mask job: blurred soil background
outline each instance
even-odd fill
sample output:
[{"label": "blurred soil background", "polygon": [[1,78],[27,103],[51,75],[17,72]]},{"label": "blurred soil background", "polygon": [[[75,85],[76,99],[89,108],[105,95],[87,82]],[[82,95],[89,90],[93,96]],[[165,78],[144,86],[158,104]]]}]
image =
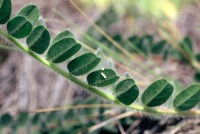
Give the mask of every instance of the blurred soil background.
[{"label": "blurred soil background", "polygon": [[[9,112],[15,115],[15,111],[26,111],[30,110],[64,106],[67,104],[71,104],[76,100],[83,100],[87,98],[94,97],[98,99],[98,101],[102,103],[101,99],[83,90],[78,86],[58,75],[49,69],[45,67],[31,57],[25,54],[16,48],[14,51],[0,49],[0,110],[3,112]],[[162,18],[162,15],[146,14],[141,14],[143,10],[134,5],[128,5],[131,7],[126,7],[127,3],[119,0],[108,2],[98,2],[94,0],[77,0],[76,2],[87,15],[94,21],[100,20],[107,23],[107,20],[101,19],[102,15],[110,8],[110,5],[114,7],[116,15],[112,15],[107,18],[114,22],[110,24],[104,24],[109,35],[119,34],[126,38],[134,34],[141,36],[145,34],[153,35],[157,40],[161,38],[159,34],[157,25],[154,22],[152,18],[157,19],[162,23],[162,21],[166,22],[170,21],[179,29],[180,37],[189,36],[192,38],[196,52],[200,52],[200,33],[199,29],[200,19],[200,1],[197,0],[183,3],[177,6],[177,15],[174,16],[169,14]],[[91,29],[95,30],[87,20],[72,6],[68,0],[22,0],[13,0],[13,15],[17,13],[19,9],[27,4],[32,3],[36,4],[40,7],[41,13],[53,37],[54,35],[68,27],[75,35],[78,39],[85,43],[83,37],[84,33],[92,31]],[[126,126],[122,123],[121,128],[118,121],[110,123],[119,131],[113,132],[103,132],[103,128],[101,133],[123,133],[124,130],[126,133],[135,134],[139,133],[152,134],[157,133],[198,134],[200,133],[200,120],[197,118],[187,118],[157,117],[148,116],[142,113],[138,113],[129,118],[135,118],[133,122]],[[161,77],[169,76],[181,82],[185,86],[186,86],[193,82],[193,78],[195,71],[190,65],[179,62],[158,60],[153,62],[151,58],[150,60],[142,60],[142,64],[156,72]],[[118,114],[125,110],[117,107],[106,110],[113,115]],[[144,71],[141,68],[133,63],[135,70],[141,73]],[[121,67],[116,65],[116,67],[122,75],[125,71]],[[2,39],[1,39],[0,44],[13,45]],[[147,74],[143,74],[147,76],[151,81],[156,80]],[[57,12],[60,12],[66,20],[59,16]],[[156,62],[157,67],[151,63]],[[101,41],[97,36],[97,40]],[[163,70],[164,74],[160,74]],[[106,119],[110,119],[109,115]]]}]

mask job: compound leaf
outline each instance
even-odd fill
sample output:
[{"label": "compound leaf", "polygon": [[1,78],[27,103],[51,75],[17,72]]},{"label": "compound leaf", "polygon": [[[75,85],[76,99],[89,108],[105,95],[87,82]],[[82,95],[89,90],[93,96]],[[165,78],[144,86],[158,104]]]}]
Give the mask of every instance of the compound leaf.
[{"label": "compound leaf", "polygon": [[0,0],[0,24],[4,24],[10,19],[12,8],[12,4],[11,0]]},{"label": "compound leaf", "polygon": [[196,84],[192,85],[185,89],[176,96],[173,102],[175,108],[182,111],[190,110],[191,109],[200,102],[200,86],[199,84]]},{"label": "compound leaf", "polygon": [[27,20],[25,17],[20,16],[16,16],[16,17],[9,21],[7,25],[7,27],[8,33],[14,37],[19,39],[24,38],[31,32],[32,28],[32,24],[28,21]]},{"label": "compound leaf", "polygon": [[47,59],[53,63],[60,63],[66,60],[75,54],[81,49],[81,45],[77,43],[74,39],[70,38],[65,38],[61,40],[52,45],[49,50],[47,54]]},{"label": "compound leaf", "polygon": [[128,79],[124,80],[118,83],[115,89],[115,94],[118,100],[123,103],[123,104],[128,105],[132,104],[137,98],[139,94],[139,90],[133,79]]},{"label": "compound leaf", "polygon": [[27,38],[26,43],[27,41],[27,44],[31,50],[39,54],[43,54],[47,49],[50,43],[50,35],[49,31],[43,26],[41,25],[39,26],[38,26],[35,28],[33,30],[29,35]]},{"label": "compound leaf", "polygon": [[103,70],[98,70],[91,73],[87,76],[88,85],[89,84],[93,86],[100,87],[104,87],[112,84],[116,82],[119,78],[113,70],[109,69],[101,69]]},{"label": "compound leaf", "polygon": [[69,62],[68,66],[67,67],[70,73],[76,76],[78,76],[83,75],[87,73],[96,67],[99,63],[101,59],[97,57],[97,56],[92,53],[87,53],[85,54],[84,54],[80,56]]},{"label": "compound leaf", "polygon": [[158,80],[151,84],[144,92],[142,96],[142,100],[143,104],[149,107],[153,107],[158,106],[166,102],[172,94],[173,93],[173,89],[174,89],[172,85],[167,82],[167,80],[163,79],[159,80]]}]

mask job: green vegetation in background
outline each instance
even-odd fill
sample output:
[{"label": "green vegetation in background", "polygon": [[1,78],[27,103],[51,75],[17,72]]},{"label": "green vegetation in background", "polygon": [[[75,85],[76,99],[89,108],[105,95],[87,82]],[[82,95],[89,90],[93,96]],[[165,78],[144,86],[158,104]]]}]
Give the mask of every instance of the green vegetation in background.
[{"label": "green vegetation in background", "polygon": [[[8,113],[7,113],[0,115],[0,120],[1,118],[0,124],[1,128],[0,129],[0,134],[2,131],[2,134],[7,133],[30,133],[37,134],[41,133],[58,134],[62,132],[65,133],[72,133],[83,132],[83,131],[87,132],[87,128],[88,128],[96,124],[96,123],[106,121],[108,117],[107,118],[106,111],[110,109],[108,108],[101,107],[97,108],[84,108],[70,109],[63,111],[54,111],[42,113],[33,113],[21,112],[16,115],[12,115]],[[74,100],[71,106],[86,105],[91,106],[89,105],[101,104],[101,101],[95,97],[89,97],[79,100]],[[117,133],[119,132],[118,128],[117,130],[114,124],[112,125],[108,125],[104,126],[100,129],[94,132],[96,134],[100,134],[103,132],[110,132]],[[130,117],[128,117],[124,119],[123,118],[122,125],[131,125],[131,123],[135,121],[135,118]]]},{"label": "green vegetation in background", "polygon": [[110,6],[112,5],[116,11],[119,16],[123,16],[128,12],[135,16],[143,16],[141,15],[150,16],[158,19],[163,18],[174,19],[176,18],[178,14],[180,9],[185,5],[191,2],[196,1],[194,0],[138,0],[130,0],[126,1],[116,0],[98,0],[100,1],[92,0],[80,0],[79,3],[80,1],[83,5],[87,5],[87,7],[91,5],[95,6],[95,7],[100,9],[98,10],[104,10]]}]

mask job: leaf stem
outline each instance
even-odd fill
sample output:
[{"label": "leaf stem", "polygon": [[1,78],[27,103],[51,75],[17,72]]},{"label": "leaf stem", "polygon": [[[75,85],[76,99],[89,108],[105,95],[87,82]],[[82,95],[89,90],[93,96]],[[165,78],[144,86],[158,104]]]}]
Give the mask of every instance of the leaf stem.
[{"label": "leaf stem", "polygon": [[23,44],[19,42],[14,38],[7,33],[0,29],[0,35],[4,36],[6,38],[11,42],[17,46],[22,50],[29,55],[30,55],[43,64],[49,68],[50,68],[55,71],[55,72],[72,81],[73,82],[97,95],[102,97],[105,99],[110,100],[127,108],[133,109],[139,111],[146,112],[158,115],[162,115],[181,116],[195,116],[200,115],[200,110],[194,110],[182,112],[183,111],[177,111],[172,109],[160,108],[151,108],[143,106],[138,104],[134,104],[127,106],[124,105],[119,102],[116,98],[116,97],[101,90],[89,85],[85,82],[84,82],[77,78],[73,76],[69,73],[63,70],[54,64],[53,64],[48,61],[43,57],[33,52],[27,47]]}]

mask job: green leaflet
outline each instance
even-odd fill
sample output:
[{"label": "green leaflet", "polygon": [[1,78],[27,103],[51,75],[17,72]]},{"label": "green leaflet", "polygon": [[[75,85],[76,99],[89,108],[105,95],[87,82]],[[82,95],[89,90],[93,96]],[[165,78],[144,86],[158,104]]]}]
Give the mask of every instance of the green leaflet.
[{"label": "green leaflet", "polygon": [[137,46],[145,55],[149,55],[151,51],[151,49],[153,42],[153,37],[150,35],[144,35],[141,39],[139,43],[137,45],[139,46]]},{"label": "green leaflet", "polygon": [[181,47],[186,51],[191,51],[192,53],[193,49],[193,45],[191,39],[189,37],[185,37],[180,43]]},{"label": "green leaflet", "polygon": [[196,54],[196,59],[199,63],[200,61],[200,53]]},{"label": "green leaflet", "polygon": [[[137,50],[137,47],[135,46],[131,46],[136,44],[131,43],[133,42],[129,43],[130,41],[125,40],[123,36],[119,34],[115,34],[115,35],[111,37],[117,42],[125,49],[130,52],[135,52],[135,47]],[[109,43],[111,42],[106,43],[109,45],[109,49],[110,48],[113,46]],[[118,51],[120,50],[115,49]]]},{"label": "green leaflet", "polygon": [[33,4],[29,5],[23,8],[18,14],[18,16],[23,16],[24,17],[34,26],[37,22],[39,18],[40,13],[39,10],[36,5],[31,5]]},{"label": "green leaflet", "polygon": [[50,34],[49,32],[44,26],[40,25],[41,26],[38,26],[34,29],[33,30],[29,35],[27,38],[26,43],[27,41],[27,44],[31,50],[39,54],[43,54],[47,49],[50,43]]},{"label": "green leaflet", "polygon": [[128,79],[124,80],[118,83],[115,89],[115,94],[118,100],[123,103],[123,104],[128,105],[132,104],[137,98],[139,94],[139,90],[133,79]]},{"label": "green leaflet", "polygon": [[[193,56],[193,45],[191,39],[189,37],[185,37],[185,39],[184,37],[182,41],[180,41],[180,47],[182,48],[182,52],[183,51],[190,57],[188,58],[193,58],[194,54]],[[181,55],[183,60],[186,61],[190,60],[186,58],[185,55],[184,56],[181,52],[180,55]]]},{"label": "green leaflet", "polygon": [[134,35],[130,37],[129,36],[128,41],[130,41],[132,45],[135,45],[133,46],[135,49],[131,51],[134,52],[145,54],[144,55],[146,56],[150,54],[152,45],[153,43],[153,37],[150,35],[144,35],[143,37],[139,37],[136,35]]},{"label": "green leaflet", "polygon": [[68,63],[67,67],[70,73],[76,76],[78,76],[83,75],[87,73],[96,67],[99,63],[101,59],[97,57],[97,56],[92,53],[88,53],[84,54],[80,56],[69,62],[69,65]]},{"label": "green leaflet", "polygon": [[77,43],[74,39],[70,38],[65,38],[61,40],[52,45],[49,50],[47,54],[47,59],[53,63],[60,63],[66,60],[75,54],[81,49],[81,45]]},{"label": "green leaflet", "polygon": [[31,32],[32,28],[32,26],[30,22],[28,21],[27,20],[25,17],[20,16],[16,16],[16,17],[9,21],[7,25],[7,27],[8,33],[14,37],[19,39],[24,38]]},{"label": "green leaflet", "polygon": [[42,114],[36,114],[32,117],[31,124],[34,126],[40,123],[40,120],[41,116],[40,115]]},{"label": "green leaflet", "polygon": [[141,38],[136,35],[134,35],[128,38],[128,40],[134,45],[138,46],[139,42],[140,44]]},{"label": "green leaflet", "polygon": [[175,108],[178,110],[184,111],[192,109],[193,107],[197,105],[200,101],[200,86],[199,84],[195,84],[193,85],[192,85],[189,87],[185,89],[176,96],[173,102]]},{"label": "green leaflet", "polygon": [[53,41],[52,44],[54,44],[59,41],[65,38],[74,38],[74,36],[69,30],[65,30],[63,31],[56,36]]},{"label": "green leaflet", "polygon": [[167,80],[163,79],[159,80],[158,80],[151,84],[144,92],[142,96],[142,100],[143,104],[149,107],[153,107],[158,106],[162,104],[167,101],[172,94],[173,93],[173,89],[174,89],[172,85],[167,82]]},{"label": "green leaflet", "polygon": [[113,70],[109,69],[104,69],[96,71],[95,71],[89,74],[87,77],[88,84],[92,85],[93,86],[100,87],[104,87],[112,84],[116,82],[119,78]]},{"label": "green leaflet", "polygon": [[[194,77],[194,79],[198,82],[200,82],[200,71],[196,70]],[[195,58],[196,56],[196,60],[199,64],[200,60],[200,53],[196,54]]]},{"label": "green leaflet", "polygon": [[10,125],[11,124],[13,119],[12,118],[10,114],[6,113],[7,114],[3,114],[0,118],[0,126],[1,126],[5,127]]},{"label": "green leaflet", "polygon": [[[113,40],[114,40],[120,44],[120,45],[126,49],[127,44],[126,46],[125,43],[125,42],[123,38],[120,34],[116,34],[112,36]],[[112,43],[111,45],[109,41],[107,41],[107,45],[108,43],[109,47],[113,47]],[[120,52],[121,51],[117,48],[116,47],[112,48],[115,49],[115,50]]]},{"label": "green leaflet", "polygon": [[[128,51],[136,53],[142,53],[139,51],[141,51],[138,47],[139,42],[140,44],[141,38],[136,35],[134,35],[132,36],[127,39],[128,41],[129,42],[130,42],[130,45],[132,45],[134,46],[128,47]],[[126,45],[129,45],[129,44],[128,42]]]},{"label": "green leaflet", "polygon": [[47,122],[50,123],[55,122],[59,120],[59,118],[58,113],[59,115],[58,111],[54,111],[50,112],[47,116]]},{"label": "green leaflet", "polygon": [[18,13],[19,14],[8,22],[7,27],[8,33],[14,37],[19,39],[24,38],[31,32],[33,26],[35,25],[39,18],[39,11],[37,7],[38,6],[33,5],[29,5],[25,7]]},{"label": "green leaflet", "polygon": [[200,82],[200,71],[196,71],[195,76],[194,74],[194,79],[198,82]]},{"label": "green leaflet", "polygon": [[3,24],[7,22],[10,18],[12,9],[12,5],[11,0],[0,0],[0,24]]},{"label": "green leaflet", "polygon": [[152,49],[152,53],[155,54],[161,54],[164,60],[165,59],[166,60],[170,52],[170,45],[166,42],[168,41],[162,40],[160,41],[153,46]]},{"label": "green leaflet", "polygon": [[27,123],[29,118],[29,114],[25,112],[23,112],[19,114],[17,119],[16,122],[17,124],[15,125],[22,126],[26,125],[26,123]]}]

